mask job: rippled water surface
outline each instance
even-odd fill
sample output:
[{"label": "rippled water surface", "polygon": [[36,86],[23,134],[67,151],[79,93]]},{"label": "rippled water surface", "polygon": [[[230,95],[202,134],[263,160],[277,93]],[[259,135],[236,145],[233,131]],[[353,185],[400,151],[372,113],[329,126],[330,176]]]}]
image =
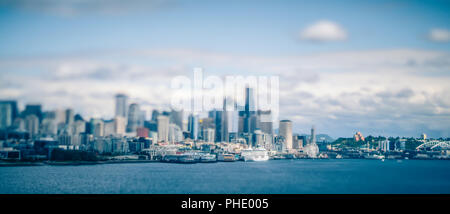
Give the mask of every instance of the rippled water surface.
[{"label": "rippled water surface", "polygon": [[379,160],[278,160],[280,161],[194,164],[144,163],[71,166],[39,166],[17,167],[0,167],[0,193],[450,193],[450,161],[428,160],[387,160],[383,162]]}]

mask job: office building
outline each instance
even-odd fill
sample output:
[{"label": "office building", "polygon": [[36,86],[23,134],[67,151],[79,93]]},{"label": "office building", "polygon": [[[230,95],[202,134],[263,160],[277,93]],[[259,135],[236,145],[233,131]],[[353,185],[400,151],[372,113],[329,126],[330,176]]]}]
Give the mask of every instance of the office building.
[{"label": "office building", "polygon": [[293,144],[292,137],[293,139],[292,126],[292,122],[289,120],[281,120],[279,126],[279,135],[283,137],[285,140],[285,148],[288,149],[288,150],[293,148]]},{"label": "office building", "polygon": [[117,94],[115,97],[116,101],[115,106],[115,116],[119,116],[125,118],[127,117],[127,102],[128,98],[126,95],[122,94]]}]

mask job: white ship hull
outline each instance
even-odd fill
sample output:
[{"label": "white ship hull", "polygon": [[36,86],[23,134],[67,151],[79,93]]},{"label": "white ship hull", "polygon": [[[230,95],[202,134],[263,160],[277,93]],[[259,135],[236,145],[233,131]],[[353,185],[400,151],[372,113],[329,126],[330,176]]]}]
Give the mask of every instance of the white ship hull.
[{"label": "white ship hull", "polygon": [[269,160],[269,156],[267,155],[265,156],[246,156],[244,157],[244,161],[248,162],[255,161],[267,161]]},{"label": "white ship hull", "polygon": [[246,149],[241,152],[241,159],[247,162],[252,161],[267,161],[269,160],[269,156],[267,150],[260,148],[254,150],[250,149]]}]

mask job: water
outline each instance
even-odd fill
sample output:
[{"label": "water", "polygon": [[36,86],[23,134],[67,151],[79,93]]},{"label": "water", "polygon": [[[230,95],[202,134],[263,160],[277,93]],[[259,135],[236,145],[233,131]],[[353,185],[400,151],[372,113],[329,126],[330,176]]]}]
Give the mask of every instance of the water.
[{"label": "water", "polygon": [[383,162],[379,160],[278,160],[280,161],[218,163],[185,165],[181,164],[157,163],[114,164],[71,166],[0,167],[0,193],[446,193],[450,193],[450,161],[428,160],[387,160]]}]

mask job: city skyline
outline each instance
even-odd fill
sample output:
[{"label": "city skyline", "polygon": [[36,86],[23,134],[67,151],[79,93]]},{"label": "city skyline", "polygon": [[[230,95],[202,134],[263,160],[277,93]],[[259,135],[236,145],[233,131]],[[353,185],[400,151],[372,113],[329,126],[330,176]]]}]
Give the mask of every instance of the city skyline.
[{"label": "city skyline", "polygon": [[[71,108],[48,109],[42,108],[46,105],[42,103],[29,103],[21,110],[16,100],[0,100],[0,104],[8,104],[13,103],[13,112],[10,112],[13,118],[18,118],[27,119],[23,115],[28,115],[31,110],[31,115],[37,116],[38,122],[38,126],[41,126],[42,119],[44,114],[58,114],[63,113],[64,121],[68,121],[81,120],[88,123],[95,121],[111,122],[117,120],[123,120],[123,134],[128,133],[139,133],[139,128],[145,127],[143,122],[158,122],[157,117],[161,116],[167,118],[167,126],[174,124],[178,126],[182,131],[191,131],[192,126],[196,126],[197,131],[194,135],[201,135],[201,131],[198,124],[194,125],[191,121],[192,117],[196,118],[197,123],[201,120],[210,118],[216,120],[213,118],[223,118],[219,121],[236,120],[233,115],[221,116],[223,114],[220,109],[202,112],[176,111],[170,107],[165,109],[152,109],[151,111],[141,110],[139,103],[133,102],[129,102],[127,94],[119,93],[112,97],[111,99],[115,98],[115,115],[111,117],[93,117],[89,118],[85,117],[79,112]],[[270,124],[270,133],[285,137],[290,135],[291,139],[286,144],[292,149],[293,141],[292,136],[313,136],[306,133],[315,130],[316,124],[310,124],[309,129],[298,131],[293,131],[293,122],[288,118],[281,118],[279,121],[265,122]],[[223,133],[237,133],[242,132],[247,133],[253,133],[256,129],[244,128],[250,125],[250,121],[251,115],[250,113],[248,119],[244,119],[243,126],[239,125],[237,121],[228,123],[226,122],[229,131]],[[408,138],[411,137],[419,139],[423,139],[428,137],[435,138],[449,138],[449,136],[434,137],[424,132],[418,132],[417,136],[384,135],[368,133],[364,133],[364,136],[404,137]],[[342,138],[350,138],[361,134],[361,131],[356,131],[347,135],[332,136],[325,132],[319,132],[318,135],[327,135],[335,139]],[[248,111],[248,107],[241,110],[235,109],[227,113],[235,112],[237,117],[246,116]],[[214,126],[215,138],[217,137],[217,132],[225,131],[219,126],[217,130]],[[257,112],[259,118],[266,111],[257,110],[253,114]],[[214,142],[229,141],[219,136],[219,139],[215,139]],[[264,127],[258,127],[258,130],[263,130],[263,133],[269,133],[264,131]],[[174,119],[174,115],[180,114],[178,119]],[[280,127],[277,125],[284,125],[280,132]],[[249,106],[248,98],[245,106]],[[287,131],[286,129],[286,123],[289,123]],[[244,92],[248,94],[248,87]],[[131,114],[129,108],[134,109]],[[41,113],[38,114],[32,111],[37,111]],[[13,119],[9,123],[14,124]],[[258,124],[264,124],[260,120]],[[198,140],[195,136],[192,140]],[[268,114],[270,118],[270,109]],[[122,116],[125,112],[126,116]],[[168,133],[168,129],[164,131]],[[125,109],[122,108],[126,105]],[[5,110],[0,108],[1,111]]]},{"label": "city skyline", "polygon": [[105,8],[100,1],[65,1],[61,2],[21,1],[0,1],[0,31],[3,36],[0,43],[0,100],[16,99],[21,107],[28,103],[44,103],[44,109],[72,108],[87,118],[94,117],[112,118],[115,113],[113,95],[123,92],[149,112],[155,108],[167,108],[170,101],[165,95],[174,76],[187,74],[195,67],[204,67],[206,75],[275,75],[280,77],[280,119],[292,119],[294,132],[307,133],[311,125],[333,137],[349,136],[359,131],[367,135],[400,136],[418,136],[421,132],[435,138],[450,136],[450,52],[450,27],[448,13],[450,3],[443,1],[386,1],[376,2],[344,1],[321,1],[320,5],[307,1],[234,1],[230,3],[201,1],[134,1],[127,3],[113,1]]}]

